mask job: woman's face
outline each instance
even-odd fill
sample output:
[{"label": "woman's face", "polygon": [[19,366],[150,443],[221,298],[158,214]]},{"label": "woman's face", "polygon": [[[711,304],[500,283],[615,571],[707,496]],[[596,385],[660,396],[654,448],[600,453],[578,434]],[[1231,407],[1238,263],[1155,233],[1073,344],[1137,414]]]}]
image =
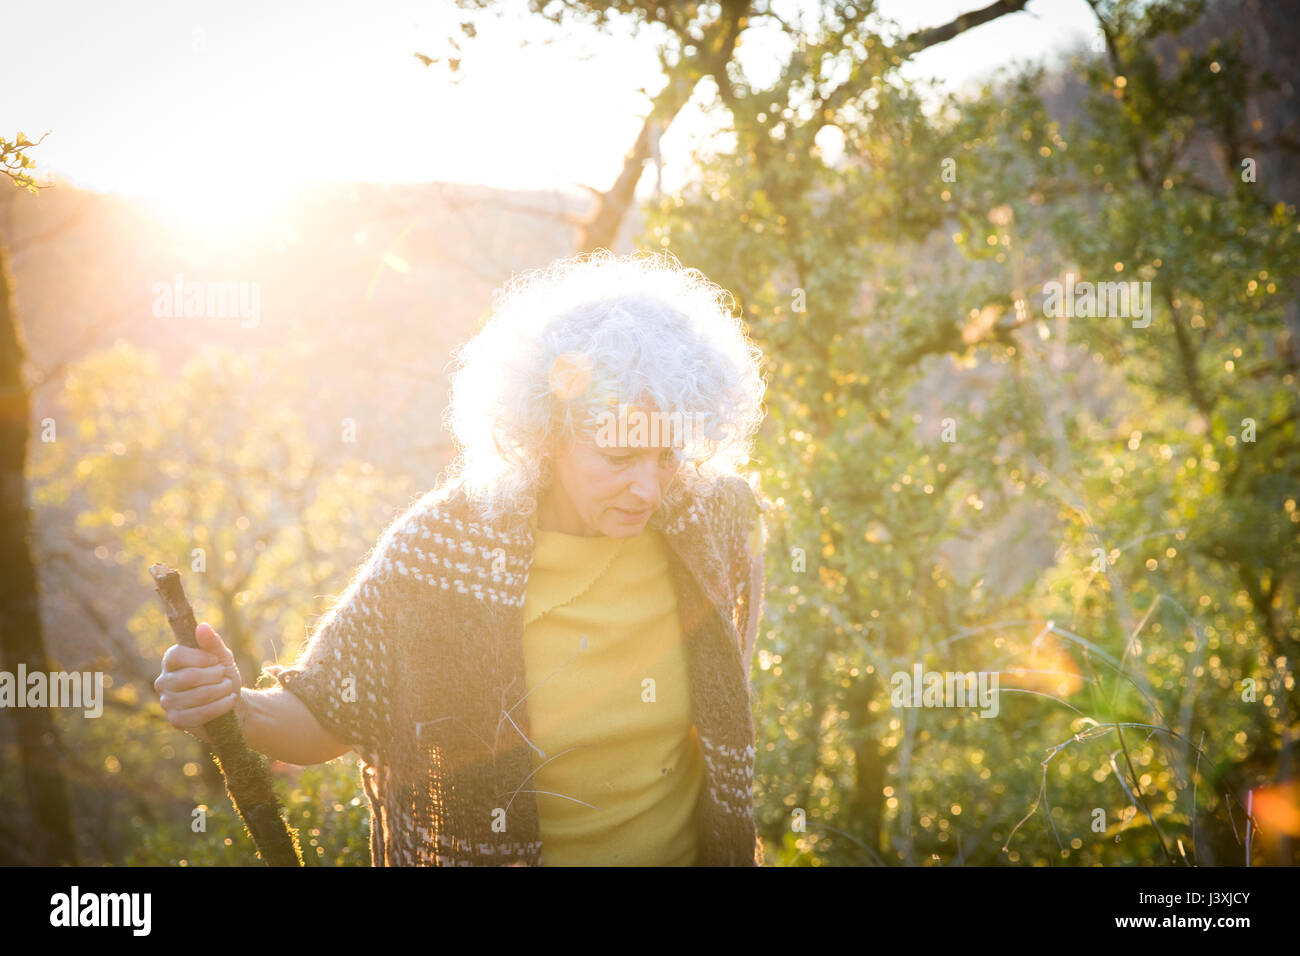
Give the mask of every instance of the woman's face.
[{"label": "woman's face", "polygon": [[539,505],[539,524],[542,529],[583,536],[633,537],[644,529],[681,465],[680,456],[669,446],[599,446],[589,441],[581,441],[554,454],[554,480]]}]

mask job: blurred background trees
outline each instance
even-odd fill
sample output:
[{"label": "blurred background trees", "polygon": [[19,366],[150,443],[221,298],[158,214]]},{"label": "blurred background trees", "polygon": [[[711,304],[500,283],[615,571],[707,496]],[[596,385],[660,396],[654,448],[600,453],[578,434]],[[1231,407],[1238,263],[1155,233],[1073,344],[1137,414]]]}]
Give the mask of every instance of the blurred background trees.
[{"label": "blurred background trees", "polygon": [[[1096,5],[1107,51],[1064,82],[1041,72],[999,79],[975,104],[946,99],[932,115],[916,90],[896,87],[897,52],[841,27],[868,52],[847,92],[792,69],[776,87],[735,96],[736,149],[703,163],[700,184],[660,204],[649,220],[658,241],[736,292],[777,383],[758,457],[767,493],[781,499],[758,684],[766,738],[760,750],[765,831],[787,862],[1242,862],[1246,790],[1269,807],[1273,860],[1293,862],[1295,807],[1297,489],[1296,220],[1292,184],[1247,175],[1285,149],[1260,101],[1279,80],[1226,31],[1195,49],[1186,44],[1205,13],[1200,3]],[[919,661],[935,671],[1001,670],[1004,706],[996,719],[889,707],[888,676]],[[1120,317],[1058,319],[1044,314],[1043,285],[1072,271],[1077,279],[1150,281],[1155,309],[1148,328]],[[822,142],[843,142],[841,162],[825,162]],[[792,833],[790,812],[806,810],[808,834]]]}]

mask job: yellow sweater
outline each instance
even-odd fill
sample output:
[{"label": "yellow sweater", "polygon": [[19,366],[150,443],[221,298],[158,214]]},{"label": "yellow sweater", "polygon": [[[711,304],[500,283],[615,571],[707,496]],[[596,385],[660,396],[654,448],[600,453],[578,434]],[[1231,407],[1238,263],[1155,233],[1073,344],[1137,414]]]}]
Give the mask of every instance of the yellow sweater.
[{"label": "yellow sweater", "polygon": [[534,515],[535,553],[525,598],[523,643],[532,742],[546,755],[533,755],[542,844],[542,866],[693,865],[698,850],[694,811],[705,779],[702,753],[692,719],[686,660],[674,591],[668,573],[668,546],[661,532],[649,529],[632,538],[584,537],[538,529]]}]

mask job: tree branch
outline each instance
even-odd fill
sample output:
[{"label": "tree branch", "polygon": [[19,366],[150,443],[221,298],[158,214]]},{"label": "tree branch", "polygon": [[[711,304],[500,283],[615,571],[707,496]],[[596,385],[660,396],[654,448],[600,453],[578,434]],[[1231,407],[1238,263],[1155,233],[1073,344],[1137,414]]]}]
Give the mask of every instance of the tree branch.
[{"label": "tree branch", "polygon": [[1028,0],[999,0],[984,8],[963,14],[945,25],[919,30],[908,36],[904,42],[913,54],[927,48],[950,40],[962,33],[1008,14],[1022,12],[1027,4]]}]

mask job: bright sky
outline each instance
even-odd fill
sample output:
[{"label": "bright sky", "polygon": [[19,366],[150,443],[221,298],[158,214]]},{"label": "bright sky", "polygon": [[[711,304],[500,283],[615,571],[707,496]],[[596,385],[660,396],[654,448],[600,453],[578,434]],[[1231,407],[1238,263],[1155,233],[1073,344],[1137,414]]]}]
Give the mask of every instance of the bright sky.
[{"label": "bright sky", "polygon": [[[637,132],[648,101],[637,88],[660,83],[652,44],[629,37],[564,37],[520,49],[521,36],[546,36],[520,0],[502,4],[521,14],[499,20],[477,16],[478,35],[463,60],[464,80],[452,86],[442,64],[426,68],[412,54],[439,55],[461,16],[448,0],[275,0],[138,0],[122,2],[46,0],[27,6],[0,31],[0,123],[6,136],[51,134],[32,154],[41,168],[77,185],[149,199],[184,216],[213,221],[254,213],[298,185],[341,179],[383,182],[475,181],[504,187],[609,186]],[[1029,12],[1008,16],[922,55],[907,75],[933,74],[956,86],[1013,59],[1042,59],[1095,30],[1084,0],[1032,0]],[[881,0],[880,9],[906,30],[940,24],[988,0]],[[688,110],[664,145],[669,169],[706,125],[698,112]],[[743,65],[757,78],[775,54],[761,36],[743,46]]]}]

